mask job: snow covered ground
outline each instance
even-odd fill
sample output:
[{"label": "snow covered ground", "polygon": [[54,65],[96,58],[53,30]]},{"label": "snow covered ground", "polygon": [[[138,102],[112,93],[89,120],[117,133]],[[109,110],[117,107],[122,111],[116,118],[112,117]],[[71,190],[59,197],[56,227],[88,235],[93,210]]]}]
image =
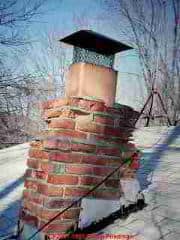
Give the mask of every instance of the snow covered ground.
[{"label": "snow covered ground", "polygon": [[23,176],[25,172],[27,155],[29,147],[28,143],[0,150],[0,239],[5,235],[13,231],[17,223],[18,216],[21,199],[22,192],[23,186]]},{"label": "snow covered ground", "polygon": [[[125,220],[117,220],[102,231],[103,234],[109,233],[112,234],[134,235],[139,240],[169,240],[180,239],[180,207],[179,203],[180,199],[180,126],[175,128],[162,129],[156,128],[147,129],[147,128],[139,130],[135,133],[136,137],[136,143],[141,147],[143,147],[143,156],[141,162],[141,167],[138,172],[138,176],[142,189],[144,190],[146,202],[148,205],[144,210],[132,214]],[[149,146],[153,144],[152,148]]]}]

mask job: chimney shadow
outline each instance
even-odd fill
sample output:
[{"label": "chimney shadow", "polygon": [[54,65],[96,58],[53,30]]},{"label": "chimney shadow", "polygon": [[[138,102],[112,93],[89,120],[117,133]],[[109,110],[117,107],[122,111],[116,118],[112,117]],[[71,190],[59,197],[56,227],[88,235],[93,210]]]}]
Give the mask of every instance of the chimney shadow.
[{"label": "chimney shadow", "polygon": [[[161,160],[161,157],[169,150],[175,150],[179,152],[180,150],[180,148],[171,148],[170,145],[171,144],[177,139],[180,137],[180,126],[177,126],[173,128],[168,135],[161,144],[157,144],[154,148],[152,152],[145,152],[141,160],[140,168],[137,172],[137,177],[139,181],[141,188],[141,190],[144,190],[148,188],[148,186],[152,184],[152,179],[154,171],[155,171],[160,164]],[[151,179],[149,181],[149,175],[151,175]]]}]

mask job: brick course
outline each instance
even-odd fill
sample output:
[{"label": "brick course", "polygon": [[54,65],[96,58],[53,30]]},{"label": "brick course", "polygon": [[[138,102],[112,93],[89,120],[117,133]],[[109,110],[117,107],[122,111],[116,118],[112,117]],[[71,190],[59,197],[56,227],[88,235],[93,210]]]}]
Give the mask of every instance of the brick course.
[{"label": "brick course", "polygon": [[[117,167],[121,164],[124,158],[131,156],[136,149],[134,145],[128,142],[131,136],[133,129],[131,125],[127,121],[126,116],[130,119],[138,114],[130,108],[122,105],[118,108],[106,107],[103,101],[94,100],[86,98],[72,98],[56,99],[45,102],[41,105],[43,112],[43,116],[48,124],[48,129],[42,141],[33,141],[30,145],[29,156],[27,162],[28,167],[25,176],[25,189],[23,193],[23,204],[21,212],[21,219],[28,224],[38,227],[45,223],[65,208],[72,204],[74,200],[88,193],[94,186],[100,182]],[[78,220],[80,209],[78,204],[59,217],[44,230],[45,233],[55,233],[64,232],[72,226],[73,227]],[[121,191],[119,185],[119,171],[113,175],[95,191],[88,196],[92,198],[107,199],[111,200],[120,198]],[[132,177],[134,173],[127,169],[124,173],[123,177]]]}]

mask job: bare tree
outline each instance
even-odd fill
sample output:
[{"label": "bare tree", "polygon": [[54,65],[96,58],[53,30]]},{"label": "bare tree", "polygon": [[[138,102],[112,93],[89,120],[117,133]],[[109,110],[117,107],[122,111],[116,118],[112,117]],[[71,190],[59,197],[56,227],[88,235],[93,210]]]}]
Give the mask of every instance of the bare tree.
[{"label": "bare tree", "polygon": [[[111,12],[119,16],[119,25],[123,31],[124,37],[130,44],[134,46],[137,51],[142,69],[144,79],[148,93],[150,94],[153,89],[159,92],[161,96],[171,121],[172,126],[178,124],[180,117],[180,56],[179,52],[180,46],[180,26],[179,22],[180,10],[180,0],[170,0],[172,1],[160,0],[105,0],[105,2],[112,11]],[[155,111],[159,116],[165,113],[158,101],[154,101],[154,105]],[[147,116],[150,118],[153,116]]]},{"label": "bare tree", "polygon": [[72,51],[68,51],[67,46],[59,42],[59,38],[61,38],[54,30],[49,33],[44,32],[41,38],[41,42],[37,42],[37,46],[31,45],[31,50],[28,56],[28,63],[25,64],[26,66],[24,70],[26,76],[30,73],[31,77],[31,81],[27,87],[29,91],[29,95],[24,97],[23,101],[24,105],[24,111],[30,123],[26,124],[26,132],[28,136],[37,137],[39,136],[41,131],[45,128],[45,125],[41,115],[40,103],[43,101],[64,96],[65,80],[65,76],[68,68],[71,62],[70,59],[71,59]]},{"label": "bare tree", "polygon": [[[65,93],[65,84],[66,74],[69,67],[72,62],[73,53],[72,50],[72,46],[63,43],[58,40],[64,37],[68,34],[65,29],[62,29],[58,32],[56,26],[49,32],[43,32],[41,37],[41,41],[38,46],[38,52],[36,51],[37,45],[35,48],[33,43],[31,50],[32,54],[28,56],[30,62],[25,70],[28,74],[30,71],[37,83],[35,86],[35,92],[32,92],[29,103],[29,115],[31,115],[31,121],[36,128],[29,129],[28,134],[35,136],[39,136],[42,129],[45,128],[44,122],[42,119],[38,102],[49,99],[63,97]],[[89,28],[90,24],[91,24],[84,13],[80,15],[73,15],[73,26],[76,30],[84,28]],[[32,112],[36,112],[37,113],[32,116]],[[30,64],[30,69],[27,68]]]},{"label": "bare tree", "polygon": [[18,74],[15,70],[18,64],[18,57],[19,51],[25,51],[27,45],[31,41],[25,37],[25,30],[32,22],[36,20],[36,16],[41,15],[40,9],[44,2],[43,0],[35,0],[31,1],[27,0],[2,0],[0,3],[0,130],[1,134],[0,141],[0,147],[2,143],[3,146],[10,143],[22,141],[26,135],[23,131],[25,121],[24,108],[24,103],[22,100],[24,96],[28,96],[30,93],[27,87],[32,78],[29,74]]},{"label": "bare tree", "polygon": [[61,36],[57,36],[55,31],[51,31],[51,33],[43,33],[42,40],[38,48],[39,50],[37,54],[32,44],[32,53],[29,57],[30,64],[32,69],[25,68],[27,72],[31,71],[36,79],[41,79],[42,85],[40,82],[41,88],[44,92],[44,97],[46,96],[47,99],[50,98],[62,97],[64,95],[65,75],[68,68],[71,62],[69,59],[71,58],[71,51],[67,51],[67,46],[59,41],[60,37]]}]

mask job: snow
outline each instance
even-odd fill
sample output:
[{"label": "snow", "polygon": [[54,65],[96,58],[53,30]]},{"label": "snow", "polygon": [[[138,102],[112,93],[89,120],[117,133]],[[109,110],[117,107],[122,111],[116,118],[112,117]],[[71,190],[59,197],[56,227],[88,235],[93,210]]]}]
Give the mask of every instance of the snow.
[{"label": "snow", "polygon": [[24,144],[21,144],[16,146],[0,150],[0,165],[1,169],[0,180],[0,237],[14,231],[17,222],[21,199],[23,187],[23,177],[25,172],[26,166],[26,162],[29,146],[28,142]]}]

